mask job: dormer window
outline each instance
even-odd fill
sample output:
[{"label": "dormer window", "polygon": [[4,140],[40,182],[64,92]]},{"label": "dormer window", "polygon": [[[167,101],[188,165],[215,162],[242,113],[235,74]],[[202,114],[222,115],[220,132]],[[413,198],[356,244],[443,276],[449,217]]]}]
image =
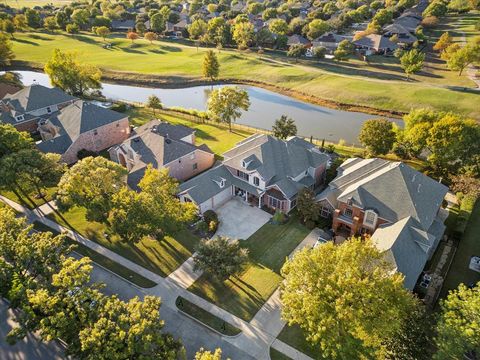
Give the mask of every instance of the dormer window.
[{"label": "dormer window", "polygon": [[15,120],[18,121],[24,121],[25,117],[24,119],[24,115],[19,115],[15,117]]},{"label": "dormer window", "polygon": [[242,167],[246,169],[250,163],[250,161],[247,161],[243,160],[242,163]]},{"label": "dormer window", "polygon": [[364,220],[364,224],[370,227],[375,227],[375,226],[377,222],[378,215],[372,210],[367,210],[366,212],[365,210]]},{"label": "dormer window", "polygon": [[50,114],[52,112],[51,107],[47,107],[46,109],[48,111],[46,112]]},{"label": "dormer window", "polygon": [[220,187],[223,188],[225,187],[226,181],[227,180],[223,179],[220,181]]},{"label": "dormer window", "polygon": [[348,198],[347,201],[347,205],[352,206],[353,204],[353,198]]}]

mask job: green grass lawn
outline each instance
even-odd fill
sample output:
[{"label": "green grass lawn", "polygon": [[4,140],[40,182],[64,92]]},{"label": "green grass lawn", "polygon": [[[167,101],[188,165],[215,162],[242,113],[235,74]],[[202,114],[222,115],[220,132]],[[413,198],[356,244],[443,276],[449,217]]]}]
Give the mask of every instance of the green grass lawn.
[{"label": "green grass lawn", "polygon": [[[154,287],[156,283],[134,272],[112,260],[69,238],[67,238],[67,242],[72,245],[75,245],[75,252],[83,256],[88,257],[97,264],[111,271],[137,285],[144,288],[149,288]],[[59,234],[58,232],[39,222],[35,222],[34,225],[35,230],[43,232],[51,232],[55,235]]]},{"label": "green grass lawn", "polygon": [[289,360],[292,359],[282,353],[278,351],[271,347],[270,350],[270,359],[273,360]]},{"label": "green grass lawn", "polygon": [[243,272],[236,277],[231,277],[223,282],[204,274],[188,289],[192,292],[223,308],[233,314],[247,321],[251,319],[279,285],[282,278],[279,273],[286,258],[307,235],[310,231],[298,222],[297,217],[292,216],[287,224],[281,225],[266,224],[249,238],[240,243],[249,250],[250,261]]},{"label": "green grass lawn", "polygon": [[252,133],[236,129],[231,132],[224,128],[213,124],[199,124],[189,120],[179,115],[172,115],[158,114],[154,117],[151,111],[141,108],[130,109],[128,113],[131,123],[136,126],[141,125],[155,118],[159,118],[173,124],[185,125],[196,130],[196,145],[206,144],[217,156],[219,156],[230,149],[237,143],[252,135]]},{"label": "green grass lawn", "polygon": [[[34,206],[20,193],[21,197],[17,196],[14,192],[5,190],[1,190],[0,195],[1,195],[30,209]],[[46,202],[41,198],[37,198],[35,193],[31,193],[33,194],[29,194],[30,199],[38,206],[42,205]],[[45,199],[48,201],[52,200],[52,197],[56,190],[56,186],[51,188],[48,188],[45,192]]]},{"label": "green grass lawn", "polygon": [[[300,96],[311,96],[321,99],[353,105],[358,105],[387,110],[397,110],[407,112],[412,108],[431,107],[440,110],[453,110],[480,119],[480,110],[476,104],[479,95],[466,92],[438,87],[452,85],[452,78],[446,78],[447,74],[433,75],[428,73],[409,82],[399,73],[398,64],[367,65],[363,66],[355,61],[340,64],[329,61],[318,63],[312,61],[295,63],[291,59],[281,56],[259,55],[255,53],[241,53],[235,50],[223,50],[218,54],[221,67],[221,78],[258,81],[296,92]],[[201,66],[206,49],[164,41],[156,41],[153,45],[141,38],[133,44],[122,35],[114,34],[107,40],[113,44],[112,49],[103,49],[101,38],[85,34],[71,36],[59,32],[54,34],[45,33],[18,33],[13,43],[17,60],[44,64],[50,57],[55,48],[66,50],[76,49],[82,61],[96,65],[104,69],[120,72],[118,76],[129,77],[125,72],[151,74],[167,82],[181,82],[188,80],[201,78]],[[133,80],[136,75],[129,75]]]},{"label": "green grass lawn", "polygon": [[475,206],[471,214],[464,233],[461,239],[452,264],[443,285],[440,297],[442,298],[446,296],[449,290],[457,288],[460,283],[468,284],[480,281],[480,273],[473,271],[468,268],[470,260],[472,256],[480,256],[480,201],[477,201]]},{"label": "green grass lawn", "polygon": [[181,296],[176,299],[176,306],[182,311],[188,314],[198,320],[202,323],[225,335],[230,336],[234,336],[239,334],[241,330],[230,324],[224,321],[207,311],[190,302]]},{"label": "green grass lawn", "polygon": [[177,268],[192,255],[195,245],[198,243],[199,239],[187,230],[182,230],[173,237],[168,236],[161,240],[157,240],[149,238],[145,238],[137,243],[133,243],[125,242],[115,236],[105,237],[106,226],[102,224],[94,222],[88,222],[85,218],[85,209],[76,207],[63,214],[64,220],[54,213],[49,215],[56,222],[78,232],[87,238],[92,240],[128,259],[163,277],[167,276]]},{"label": "green grass lawn", "polygon": [[73,0],[3,0],[2,3],[7,5],[13,8],[17,8],[20,9],[24,7],[28,7],[32,8],[36,6],[43,6],[52,4],[59,7],[61,6],[70,4]]},{"label": "green grass lawn", "polygon": [[[290,326],[289,327],[287,323],[277,338],[282,341],[307,355],[316,360],[324,359],[323,358],[320,353],[320,349],[317,348],[307,341],[304,331],[297,325]],[[273,357],[272,360],[276,360]],[[282,358],[278,358],[279,360]]]}]

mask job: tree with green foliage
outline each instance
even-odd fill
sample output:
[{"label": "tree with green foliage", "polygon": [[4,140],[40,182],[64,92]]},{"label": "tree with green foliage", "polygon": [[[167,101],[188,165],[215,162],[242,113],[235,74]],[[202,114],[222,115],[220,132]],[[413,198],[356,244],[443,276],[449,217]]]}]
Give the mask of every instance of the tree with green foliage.
[{"label": "tree with green foliage", "polygon": [[213,353],[210,351],[204,350],[202,347],[195,355],[195,359],[193,360],[222,360],[222,350],[218,347]]},{"label": "tree with green foliage", "polygon": [[213,50],[208,50],[205,54],[202,68],[204,77],[209,79],[212,81],[216,79],[219,75],[220,65],[217,57]]},{"label": "tree with green foliage", "polygon": [[26,29],[28,27],[26,18],[24,14],[18,14],[14,16],[13,21],[15,28],[18,31],[22,31]]},{"label": "tree with green foliage", "polygon": [[287,52],[287,56],[292,57],[294,57],[298,62],[298,58],[305,55],[306,53],[306,48],[304,45],[300,44],[295,44],[290,46]]},{"label": "tree with green foliage", "polygon": [[106,38],[110,33],[110,31],[108,27],[104,26],[100,26],[95,28],[95,34],[98,36],[102,37],[102,38],[104,42]]},{"label": "tree with green foliage", "polygon": [[162,33],[165,31],[166,27],[166,21],[162,14],[160,13],[155,13],[150,19],[150,26],[153,31],[157,33]]},{"label": "tree with green foliage", "polygon": [[216,121],[225,123],[229,125],[229,130],[231,133],[231,123],[241,116],[241,110],[248,111],[250,104],[248,93],[244,90],[236,86],[226,86],[219,89],[214,89],[210,94],[207,105],[208,112]]},{"label": "tree with green foliage", "polygon": [[3,20],[1,24],[2,31],[10,35],[12,39],[14,38],[14,34],[16,30],[14,23],[11,20],[7,19],[5,20]]},{"label": "tree with green foliage", "polygon": [[66,27],[69,21],[69,18],[65,12],[65,11],[60,10],[56,12],[55,17],[56,24],[58,28],[62,29],[66,29]]},{"label": "tree with green foliage", "polygon": [[378,10],[371,21],[375,23],[382,27],[387,24],[391,22],[392,22],[393,17],[393,13],[391,10],[387,9],[380,9],[379,12]]},{"label": "tree with green foliage", "polygon": [[313,57],[319,60],[322,59],[324,59],[327,52],[327,50],[325,47],[321,46],[318,46],[313,48]]},{"label": "tree with green foliage", "polygon": [[450,292],[446,299],[440,302],[441,311],[437,325],[437,334],[435,340],[437,351],[434,358],[439,360],[448,359],[476,359],[480,353],[480,283],[477,283],[475,287],[471,289],[462,284],[456,289]]},{"label": "tree with green foliage", "polygon": [[49,31],[52,32],[57,29],[57,23],[54,16],[49,16],[44,19],[44,28]]},{"label": "tree with green foliage", "polygon": [[349,56],[353,54],[354,52],[354,45],[350,41],[345,39],[340,42],[337,48],[334,52],[334,59],[338,61],[348,61]]},{"label": "tree with green foliage", "polygon": [[7,66],[11,64],[11,60],[15,59],[15,55],[12,49],[12,45],[10,39],[6,36],[4,34],[0,34],[0,66]]},{"label": "tree with green foliage", "polygon": [[288,31],[288,25],[286,21],[282,19],[275,19],[270,22],[269,26],[269,30],[273,33],[277,35],[286,35]]},{"label": "tree with green foliage", "polygon": [[145,23],[142,21],[137,21],[135,27],[136,32],[141,36],[144,34],[147,29]]},{"label": "tree with green foliage", "polygon": [[67,24],[66,27],[66,32],[73,35],[73,34],[77,34],[79,32],[79,28],[77,24]]},{"label": "tree with green foliage", "polygon": [[153,115],[156,116],[156,110],[158,109],[162,109],[163,107],[161,101],[157,96],[152,94],[152,95],[149,96],[146,105],[147,107],[152,109],[153,111]]},{"label": "tree with green foliage", "polygon": [[89,23],[90,14],[88,10],[79,8],[74,10],[71,16],[71,20],[81,29],[86,29],[86,28]]},{"label": "tree with green foliage", "polygon": [[191,39],[195,40],[199,39],[207,33],[207,28],[208,28],[207,24],[204,20],[200,19],[196,19],[198,20],[193,21],[191,25],[189,26],[187,30]]},{"label": "tree with green foliage", "polygon": [[58,87],[72,95],[83,95],[88,91],[101,88],[101,72],[96,66],[84,64],[77,60],[75,53],[69,52],[63,52],[59,49],[55,49],[53,55],[47,63],[44,68],[45,73],[49,76],[51,84]]},{"label": "tree with green foliage", "polygon": [[230,27],[223,17],[216,17],[209,20],[207,26],[207,33],[208,41],[213,44],[225,46],[230,42],[231,36],[230,31]]},{"label": "tree with green foliage", "polygon": [[452,39],[449,33],[450,32],[444,32],[440,37],[436,43],[434,44],[433,49],[436,51],[443,52],[443,50],[444,50],[452,44]]},{"label": "tree with green foliage", "polygon": [[297,128],[293,119],[286,116],[287,115],[283,115],[278,119],[277,119],[272,127],[272,131],[274,136],[280,139],[286,139],[291,136],[296,136],[297,134]]},{"label": "tree with green foliage", "polygon": [[245,49],[249,47],[254,38],[254,25],[249,22],[236,22],[234,26],[233,33],[233,40],[236,42],[238,49]]},{"label": "tree with green foliage", "polygon": [[405,52],[400,58],[400,63],[402,68],[407,76],[407,80],[410,79],[410,76],[422,70],[424,63],[425,57],[425,53],[422,52],[416,49],[412,49]]},{"label": "tree with green foliage", "polygon": [[320,204],[316,201],[314,192],[308,188],[303,188],[298,192],[297,199],[297,204],[296,208],[298,212],[301,222],[309,228],[314,228],[316,223],[320,217]]},{"label": "tree with green foliage", "polygon": [[112,201],[113,195],[120,191],[124,184],[123,179],[127,172],[125,168],[118,164],[101,157],[88,157],[81,160],[71,167],[62,177],[58,185],[58,189],[55,197],[59,211],[65,211],[70,209],[75,206],[84,207],[86,210],[86,220],[106,223],[109,211],[112,209]]},{"label": "tree with green foliage", "polygon": [[422,17],[434,16],[438,18],[443,16],[447,14],[448,9],[446,3],[442,0],[432,0],[422,14]]},{"label": "tree with green foliage", "polygon": [[193,256],[194,264],[193,270],[196,271],[201,270],[221,280],[225,280],[232,276],[240,272],[248,261],[248,250],[241,247],[239,241],[220,236],[217,236],[211,239],[204,239],[199,243]]},{"label": "tree with green foliage", "polygon": [[334,359],[384,359],[385,344],[401,330],[410,312],[419,304],[414,296],[404,288],[402,275],[394,271],[394,266],[377,249],[370,240],[353,238],[338,246],[331,242],[312,249],[305,248],[286,261],[281,271],[284,280],[281,285],[282,317],[291,325],[299,325],[305,332],[309,341],[326,357]]},{"label": "tree with green foliage", "polygon": [[392,149],[396,139],[396,134],[393,127],[393,123],[391,121],[384,119],[371,119],[364,122],[359,134],[359,139],[362,144],[372,156],[383,155],[389,153]]},{"label": "tree with green foliage", "polygon": [[42,24],[42,21],[39,12],[33,9],[29,8],[25,11],[26,24],[27,22],[28,27],[33,28],[40,28]]},{"label": "tree with green foliage", "polygon": [[308,24],[308,28],[307,37],[311,40],[313,40],[319,37],[325,33],[330,29],[330,25],[325,21],[320,19],[314,19]]},{"label": "tree with green foliage", "polygon": [[442,59],[446,60],[448,69],[459,72],[458,75],[461,76],[463,72],[463,70],[471,64],[476,61],[480,61],[480,45],[468,44],[462,47],[455,43],[447,47],[442,54]]}]

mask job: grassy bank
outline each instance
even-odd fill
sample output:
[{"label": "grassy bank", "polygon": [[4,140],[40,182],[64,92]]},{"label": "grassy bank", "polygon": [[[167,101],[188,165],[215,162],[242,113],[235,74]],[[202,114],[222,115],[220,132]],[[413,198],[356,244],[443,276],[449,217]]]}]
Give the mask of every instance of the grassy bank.
[{"label": "grassy bank", "polygon": [[[83,256],[88,257],[94,262],[140,287],[145,288],[155,287],[156,283],[136,273],[104,256],[81,244],[69,238],[66,238],[69,244],[75,245],[75,252]],[[39,222],[34,222],[34,228],[38,231],[47,232],[51,232],[56,235],[58,232]]]},{"label": "grassy bank", "polygon": [[249,262],[243,272],[237,276],[233,276],[225,281],[221,281],[206,274],[202,275],[189,289],[189,290],[235,315],[247,321],[251,319],[277,288],[282,278],[279,273],[286,258],[306,236],[310,231],[300,223],[296,217],[292,216],[287,224],[281,225],[266,224],[262,227],[247,240],[241,241],[241,245],[249,250]]},{"label": "grassy bank", "polygon": [[[440,87],[451,85],[451,79],[444,80],[451,75],[426,73],[407,83],[399,72],[398,65],[383,64],[375,67],[371,65],[363,65],[355,60],[348,63],[337,64],[332,62],[303,62],[295,63],[284,57],[264,55],[260,56],[254,53],[240,53],[234,50],[223,50],[218,54],[221,65],[221,79],[243,81],[253,81],[310,101],[325,100],[334,104],[347,104],[366,111],[366,108],[405,112],[417,107],[431,107],[438,110],[453,110],[467,114],[480,120],[480,110],[476,104],[477,94]],[[61,33],[19,33],[14,41],[14,50],[18,60],[43,64],[47,61],[56,47],[65,50],[76,49],[81,60],[115,72],[118,77],[131,78],[143,76],[134,73],[147,74],[150,79],[168,84],[189,82],[193,80],[201,80],[201,65],[206,49],[163,41],[156,42],[152,45],[144,40],[137,40],[134,45],[122,35],[114,34],[107,41],[113,44],[112,49],[104,49],[102,39],[85,34],[72,36]]]}]

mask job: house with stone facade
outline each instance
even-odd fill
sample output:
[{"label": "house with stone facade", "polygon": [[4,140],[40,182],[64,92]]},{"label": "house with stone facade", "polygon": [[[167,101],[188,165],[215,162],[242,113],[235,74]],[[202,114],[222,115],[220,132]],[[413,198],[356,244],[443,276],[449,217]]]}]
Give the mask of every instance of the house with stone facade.
[{"label": "house with stone facade", "polygon": [[20,131],[26,131],[32,133],[37,131],[39,121],[56,113],[63,108],[71,104],[76,98],[67,94],[60,89],[56,88],[50,88],[37,84],[33,84],[22,89],[12,94],[6,94],[0,101],[0,122],[10,124]]},{"label": "house with stone facade", "polygon": [[213,152],[205,145],[196,146],[195,130],[181,125],[174,125],[157,120],[153,120],[135,129],[129,138],[108,150],[111,159],[127,168],[128,174],[127,182],[130,187],[136,189],[139,182],[143,177],[148,164],[152,164],[156,169],[167,168],[171,176],[181,181],[186,180],[212,167],[215,161]]},{"label": "house with stone facade", "polygon": [[330,183],[328,187],[316,197],[321,205],[321,216],[332,218],[332,228],[336,235],[346,238],[357,235],[370,235],[378,248],[386,253],[399,272],[405,274],[405,286],[410,289],[414,287],[420,274],[436,249],[444,233],[444,211],[441,206],[449,188],[401,162],[393,162],[376,158],[370,159],[350,158],[339,166],[336,177]]},{"label": "house with stone facade", "polygon": [[107,109],[82,100],[76,100],[63,108],[47,117],[42,117],[38,123],[38,128],[42,141],[37,143],[37,148],[43,152],[56,153],[61,155],[61,160],[67,164],[71,164],[79,160],[77,156],[80,150],[85,150],[91,152],[99,152],[109,148],[114,145],[122,142],[128,138],[130,134],[130,130],[128,117],[124,114]]},{"label": "house with stone facade", "polygon": [[188,201],[196,203],[201,213],[211,209],[215,209],[234,197],[237,197],[255,207],[277,210],[287,213],[295,207],[299,190],[303,188],[316,188],[324,182],[327,163],[330,157],[321,151],[312,144],[297,137],[293,137],[287,140],[281,140],[268,135],[256,134],[239,143],[235,147],[223,154],[224,159],[222,163],[194,178],[181,184],[178,196],[183,201]]}]

